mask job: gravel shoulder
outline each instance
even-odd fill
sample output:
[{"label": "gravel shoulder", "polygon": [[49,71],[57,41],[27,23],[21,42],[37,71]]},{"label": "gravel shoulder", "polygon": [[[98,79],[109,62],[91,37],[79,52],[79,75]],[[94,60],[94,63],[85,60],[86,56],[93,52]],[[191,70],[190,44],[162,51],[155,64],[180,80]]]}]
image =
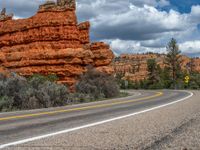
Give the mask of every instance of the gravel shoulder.
[{"label": "gravel shoulder", "polygon": [[142,114],[124,119],[89,128],[83,129],[77,131],[48,138],[31,142],[25,144],[7,148],[7,149],[12,150],[27,150],[31,149],[38,150],[42,149],[43,150],[92,150],[109,149],[113,150],[144,149],[193,149],[200,149],[200,91],[193,91],[195,96],[185,101],[166,107]]}]

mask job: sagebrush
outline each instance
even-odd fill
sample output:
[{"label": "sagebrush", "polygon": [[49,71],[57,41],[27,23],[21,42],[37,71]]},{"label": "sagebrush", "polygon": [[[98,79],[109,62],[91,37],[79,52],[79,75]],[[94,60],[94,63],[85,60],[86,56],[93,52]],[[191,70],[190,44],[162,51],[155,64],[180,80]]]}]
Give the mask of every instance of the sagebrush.
[{"label": "sagebrush", "polygon": [[108,98],[117,96],[120,92],[119,91],[119,87],[114,77],[104,73],[100,72],[99,72],[92,67],[90,65],[87,69],[87,72],[81,76],[80,81],[77,83],[76,88],[76,89],[78,93],[82,93],[88,95],[90,95],[91,98],[95,100],[95,99]]},{"label": "sagebrush", "polygon": [[53,107],[63,106],[66,105],[86,102],[95,101],[100,99],[113,97],[119,95],[119,88],[113,77],[103,73],[98,72],[94,69],[89,69],[86,73],[81,76],[79,81],[76,86],[76,93],[70,93],[66,85],[58,84],[55,82],[58,78],[53,75],[46,76],[38,75],[34,75],[28,78],[22,77],[18,75],[13,73],[11,77],[5,77],[2,75],[0,75],[0,111],[4,111],[23,110]]}]

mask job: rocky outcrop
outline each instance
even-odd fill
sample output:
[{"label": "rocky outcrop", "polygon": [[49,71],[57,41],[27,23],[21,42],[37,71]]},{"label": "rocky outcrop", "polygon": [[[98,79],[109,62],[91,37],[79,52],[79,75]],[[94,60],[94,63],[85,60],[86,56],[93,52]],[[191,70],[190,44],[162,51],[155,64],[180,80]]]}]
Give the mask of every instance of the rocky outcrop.
[{"label": "rocky outcrop", "polygon": [[[97,68],[97,70],[109,73],[113,73],[113,69],[110,65],[114,56],[108,45],[102,42],[90,43],[89,33],[90,27],[90,23],[86,22],[78,24],[75,10],[75,0],[58,0],[57,3],[53,1],[48,1],[44,4],[40,6],[38,12],[34,16],[27,19],[12,20],[12,18],[6,19],[0,19],[0,66],[24,76],[29,76],[37,73],[46,75],[49,74],[56,74],[59,78],[58,82],[67,84],[71,86],[77,81],[79,77],[85,70],[86,66],[90,64]],[[0,18],[7,15],[3,12]]]},{"label": "rocky outcrop", "polygon": [[[116,73],[122,75],[124,79],[134,81],[138,81],[142,80],[147,79],[148,75],[147,66],[147,60],[150,59],[155,59],[157,63],[158,64],[159,64],[161,68],[164,68],[165,66],[164,62],[165,56],[164,54],[123,54],[119,56],[121,57],[117,57],[113,63],[113,66]],[[192,69],[192,70],[200,73],[200,59],[198,58],[194,58],[192,59],[186,56],[181,56],[182,62],[182,69],[187,70],[185,71]]]},{"label": "rocky outcrop", "polygon": [[6,8],[3,8],[0,14],[0,22],[7,21],[8,20],[12,20],[13,16],[13,14],[11,14],[7,15],[6,12]]}]

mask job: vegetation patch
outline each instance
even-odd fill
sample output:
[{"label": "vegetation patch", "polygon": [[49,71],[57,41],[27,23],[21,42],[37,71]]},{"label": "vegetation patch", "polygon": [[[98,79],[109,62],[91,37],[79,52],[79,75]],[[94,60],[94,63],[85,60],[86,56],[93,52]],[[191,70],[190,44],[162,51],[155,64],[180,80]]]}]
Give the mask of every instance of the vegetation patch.
[{"label": "vegetation patch", "polygon": [[108,98],[115,97],[119,95],[119,88],[113,77],[103,73],[101,73],[92,68],[88,68],[88,71],[82,75],[80,80],[76,86],[76,93],[70,93],[68,89],[65,85],[55,83],[59,79],[54,75],[44,76],[36,74],[28,78],[22,77],[15,74],[8,78],[0,74],[0,111],[4,111],[23,110],[43,108],[63,106],[66,105],[87,102],[96,101],[103,98]]}]

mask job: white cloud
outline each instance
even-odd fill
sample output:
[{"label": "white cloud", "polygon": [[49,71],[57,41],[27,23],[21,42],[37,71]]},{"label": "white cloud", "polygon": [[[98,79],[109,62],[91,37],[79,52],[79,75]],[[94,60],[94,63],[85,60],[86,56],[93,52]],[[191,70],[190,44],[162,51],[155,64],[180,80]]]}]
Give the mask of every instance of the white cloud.
[{"label": "white cloud", "polygon": [[167,0],[161,0],[158,2],[158,6],[162,7],[167,6],[171,5],[169,4],[171,3]]},{"label": "white cloud", "polygon": [[[148,52],[161,53],[166,53],[166,47],[164,46],[158,46],[161,41],[157,40],[152,40],[140,42],[141,41],[125,41],[117,39],[109,41],[105,41],[109,43],[110,43],[111,47],[113,50],[115,54],[128,53],[144,53]],[[199,57],[200,55],[200,40],[195,40],[197,41],[189,41],[181,43],[178,44],[180,49],[182,53],[187,55]],[[169,41],[166,41],[165,45],[167,45],[167,42]]]},{"label": "white cloud", "polygon": [[[166,52],[166,48],[164,47],[156,47],[156,46],[152,48],[151,46],[149,47],[144,45],[144,43],[142,43],[139,41],[131,41],[115,39],[116,40],[105,41],[108,42],[111,46],[111,47],[115,53],[115,54],[128,53],[144,53],[149,52],[160,53],[164,53]],[[151,42],[155,42],[153,41],[145,41],[150,44],[155,44]]]},{"label": "white cloud", "polygon": [[183,31],[191,27],[191,25],[188,21],[187,19],[188,17],[177,12],[172,10],[168,13],[164,11],[160,11],[153,7],[152,6],[144,5],[144,7],[137,7],[133,5],[130,5],[130,9],[127,9],[127,11],[119,14],[117,13],[103,13],[91,19],[93,32],[93,35],[98,35],[99,38],[104,39],[111,39],[134,40],[147,40],[160,38],[164,35],[170,34],[170,36],[172,32],[175,33]]},{"label": "white cloud", "polygon": [[183,43],[181,43],[179,47],[182,52],[188,54],[198,54],[196,55],[200,56],[200,40],[195,40],[197,41],[187,41]]},{"label": "white cloud", "polygon": [[170,4],[169,0],[130,0],[129,2],[136,6],[143,7],[145,5],[147,5],[155,7],[162,7],[170,5]]},{"label": "white cloud", "polygon": [[194,15],[200,15],[200,5],[194,5],[196,6],[192,6],[191,10],[191,14]]},{"label": "white cloud", "polygon": [[192,23],[196,24],[200,23],[200,5],[195,5],[197,6],[193,6],[192,5],[191,12],[188,16],[189,21]]}]

